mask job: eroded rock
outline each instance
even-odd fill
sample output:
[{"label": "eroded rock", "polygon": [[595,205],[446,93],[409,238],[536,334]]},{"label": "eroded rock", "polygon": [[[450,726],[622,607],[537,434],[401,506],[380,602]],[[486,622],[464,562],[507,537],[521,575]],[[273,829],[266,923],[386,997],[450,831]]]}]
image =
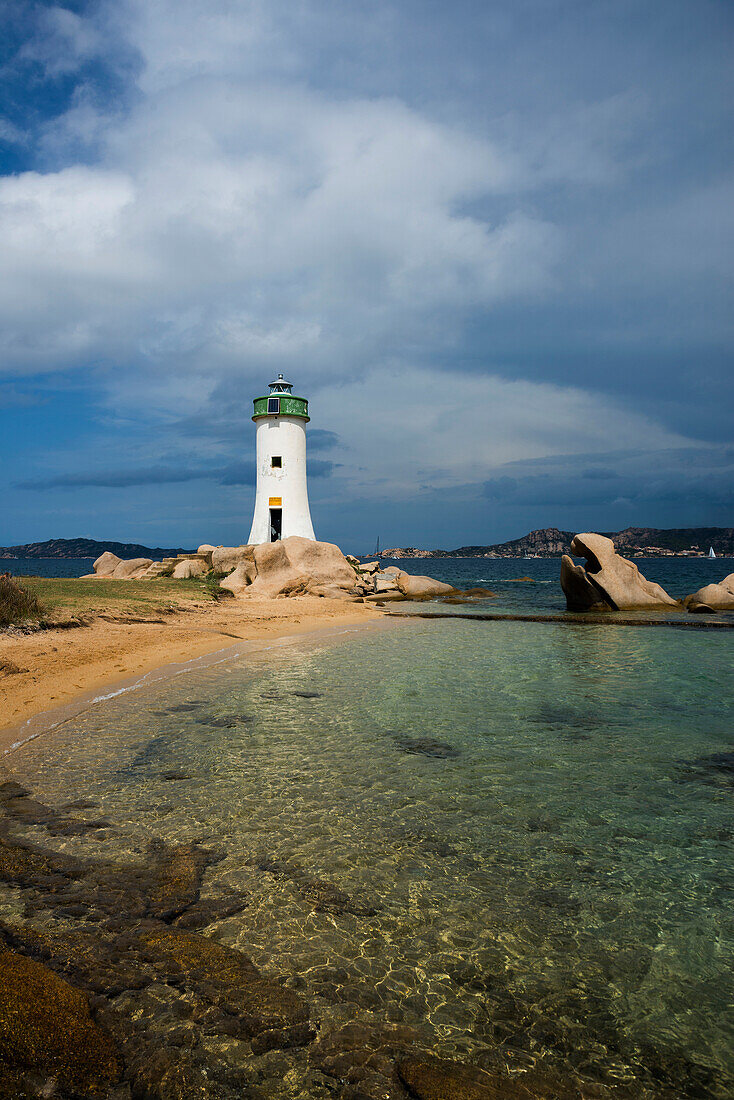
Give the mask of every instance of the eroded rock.
[{"label": "eroded rock", "polygon": [[212,567],[216,573],[229,574],[239,565],[247,562],[254,563],[254,547],[249,545],[243,545],[236,547],[217,547],[212,553]]},{"label": "eroded rock", "polygon": [[108,551],[97,558],[93,564],[94,575],[100,577],[111,577],[117,567],[123,561],[118,556]]},{"label": "eroded rock", "polygon": [[707,585],[687,597],[682,602],[690,613],[702,613],[706,611],[734,610],[734,572],[720,582]]},{"label": "eroded rock", "polygon": [[450,595],[456,592],[455,588],[450,585],[425,576],[418,576],[402,572],[397,576],[397,587],[407,599],[427,599]]},{"label": "eroded rock", "polygon": [[593,533],[585,533],[574,536],[571,546],[572,555],[586,558],[584,567],[576,566],[566,554],[562,559],[561,584],[566,595],[569,610],[590,610],[598,607],[601,601],[614,610],[653,609],[673,608],[680,605],[660,586],[642,576],[637,566],[616,553],[612,539]]}]

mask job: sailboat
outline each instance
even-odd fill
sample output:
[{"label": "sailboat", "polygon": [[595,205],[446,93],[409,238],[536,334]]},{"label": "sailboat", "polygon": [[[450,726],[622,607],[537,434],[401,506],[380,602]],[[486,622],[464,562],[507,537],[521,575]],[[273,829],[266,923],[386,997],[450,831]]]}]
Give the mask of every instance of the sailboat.
[{"label": "sailboat", "polygon": [[712,546],[711,546],[709,550],[708,557],[710,559],[715,559],[716,555]]},{"label": "sailboat", "polygon": [[378,534],[374,554],[375,557],[378,557],[380,552],[380,539]]}]

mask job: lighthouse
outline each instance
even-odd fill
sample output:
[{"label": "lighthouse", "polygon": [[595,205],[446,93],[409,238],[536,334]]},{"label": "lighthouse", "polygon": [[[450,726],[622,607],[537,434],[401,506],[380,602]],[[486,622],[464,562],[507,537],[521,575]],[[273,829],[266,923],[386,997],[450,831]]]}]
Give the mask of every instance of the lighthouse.
[{"label": "lighthouse", "polygon": [[307,399],[292,394],[292,385],[280,373],[276,380],[269,384],[269,395],[254,399],[254,414],[252,418],[256,425],[256,495],[252,525],[248,541],[250,545],[275,541],[295,535],[315,541],[308,500],[306,462],[306,425],[309,421]]}]

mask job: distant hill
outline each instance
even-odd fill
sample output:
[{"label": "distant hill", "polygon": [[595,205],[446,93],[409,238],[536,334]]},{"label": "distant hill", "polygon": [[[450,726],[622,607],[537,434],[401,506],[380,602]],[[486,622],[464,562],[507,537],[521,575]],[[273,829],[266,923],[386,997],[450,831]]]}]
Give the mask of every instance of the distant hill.
[{"label": "distant hill", "polygon": [[124,559],[143,557],[159,560],[164,557],[170,557],[187,552],[185,548],[172,548],[148,547],[138,544],[127,544],[119,542],[105,542],[80,538],[78,539],[54,539],[43,542],[7,547],[0,547],[0,559],[29,558],[57,558],[62,559],[85,558],[97,558],[107,550]]},{"label": "distant hill", "polygon": [[[701,527],[677,529],[629,528],[619,532],[601,532],[614,540],[616,548],[628,554],[641,553],[652,556],[684,555],[689,556],[706,555],[711,545],[718,556],[734,556],[734,528],[719,528]],[[556,557],[570,552],[570,545],[575,532],[547,528],[533,531],[519,539],[483,546],[465,546],[452,550],[424,550],[412,547],[385,549],[380,556],[384,558],[465,557],[523,557],[527,556]]]}]

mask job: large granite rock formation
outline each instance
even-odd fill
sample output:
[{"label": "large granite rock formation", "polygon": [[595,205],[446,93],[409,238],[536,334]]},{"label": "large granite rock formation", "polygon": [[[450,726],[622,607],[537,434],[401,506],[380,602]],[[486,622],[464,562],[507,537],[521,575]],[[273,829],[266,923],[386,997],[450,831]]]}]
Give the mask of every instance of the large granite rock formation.
[{"label": "large granite rock formation", "polygon": [[401,571],[396,580],[399,591],[408,598],[417,599],[423,599],[449,595],[456,591],[452,586],[425,576],[408,574]]},{"label": "large granite rock formation", "polygon": [[125,560],[121,559],[111,552],[105,552],[93,563],[94,573],[86,576],[90,577],[108,579],[140,579],[150,568],[154,564],[152,559],[140,558]]},{"label": "large granite rock formation", "polygon": [[707,585],[692,594],[685,597],[683,604],[691,613],[699,613],[708,611],[729,610],[734,610],[734,572],[726,577],[720,582]]},{"label": "large granite rock formation", "polygon": [[575,536],[571,544],[572,555],[586,558],[585,566],[577,566],[567,554],[562,557],[561,574],[561,585],[565,594],[569,610],[582,611],[603,607],[616,610],[651,609],[672,608],[680,605],[662,587],[646,579],[635,564],[618,555],[611,539],[592,533],[582,533]]},{"label": "large granite rock formation", "polygon": [[393,565],[382,571],[378,561],[362,564],[355,558],[345,557],[337,545],[293,536],[277,542],[233,547],[201,545],[196,553],[152,562],[148,559],[122,560],[108,551],[94,562],[95,573],[89,576],[119,579],[152,579],[169,575],[176,579],[201,577],[211,570],[222,578],[220,586],[238,596],[244,595],[270,598],[305,594],[350,601],[365,599],[373,601],[440,598],[458,594],[452,586],[425,576],[412,576]]},{"label": "large granite rock formation", "polygon": [[225,574],[231,573],[241,562],[249,562],[254,565],[254,546],[246,545],[235,547],[218,546],[212,553],[212,568],[216,573]]},{"label": "large granite rock formation", "polygon": [[255,575],[248,585],[252,570],[248,560],[241,561],[232,577],[221,582],[221,586],[240,594],[271,597],[286,595],[309,594],[347,599],[355,598],[356,572],[335,544],[313,541],[295,535],[277,542],[260,544],[251,548]]}]

